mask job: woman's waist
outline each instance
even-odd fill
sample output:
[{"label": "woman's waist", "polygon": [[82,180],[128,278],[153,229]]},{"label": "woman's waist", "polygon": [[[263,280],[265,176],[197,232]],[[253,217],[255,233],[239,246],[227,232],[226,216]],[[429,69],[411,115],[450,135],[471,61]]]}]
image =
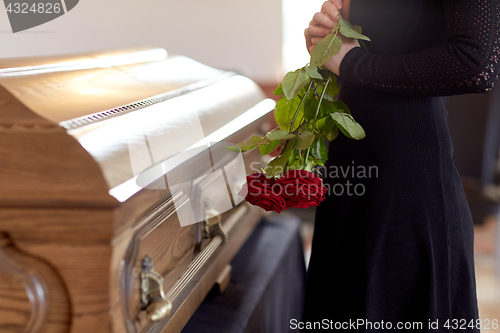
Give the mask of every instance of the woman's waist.
[{"label": "woman's waist", "polygon": [[[345,138],[338,138],[338,142],[333,142],[330,156],[346,156],[346,162],[352,156],[359,158],[367,155],[369,160],[377,160],[382,161],[389,158],[413,158],[411,154],[423,154],[451,160],[452,152],[452,145],[447,123],[447,112],[444,104],[446,99],[442,97],[434,97],[393,94],[354,84],[345,84],[341,89],[340,98],[349,108],[355,120],[364,128],[366,135],[364,139],[357,141]],[[404,150],[405,154],[400,152]]]},{"label": "woman's waist", "polygon": [[372,103],[376,105],[382,105],[386,107],[404,107],[416,102],[429,105],[435,109],[440,109],[441,111],[445,111],[445,102],[447,97],[442,96],[430,96],[414,94],[392,92],[386,91],[363,85],[346,81],[342,82],[339,78],[339,88],[340,86],[339,98],[347,104],[348,102],[353,105],[355,104]]},{"label": "woman's waist", "polygon": [[409,128],[422,122],[429,122],[433,123],[437,130],[447,129],[447,112],[445,107],[446,97],[436,97],[398,94],[381,91],[373,88],[348,82],[344,82],[341,86],[339,97],[349,108],[354,118],[362,125],[372,128],[375,131],[384,131],[399,128]]}]

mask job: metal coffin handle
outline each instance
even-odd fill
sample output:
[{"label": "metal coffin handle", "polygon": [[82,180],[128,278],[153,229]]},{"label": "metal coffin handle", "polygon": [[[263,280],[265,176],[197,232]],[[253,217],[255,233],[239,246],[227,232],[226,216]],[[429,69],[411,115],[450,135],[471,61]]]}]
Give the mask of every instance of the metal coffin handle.
[{"label": "metal coffin handle", "polygon": [[213,238],[218,235],[220,235],[225,243],[228,239],[227,232],[223,229],[222,225],[222,221],[221,214],[216,210],[212,208],[208,208],[208,203],[205,209],[205,219],[203,223],[204,224],[205,238]]},{"label": "metal coffin handle", "polygon": [[142,270],[140,276],[141,300],[141,309],[146,310],[148,320],[152,322],[157,322],[163,320],[172,314],[172,304],[204,266],[211,256],[217,249],[227,238],[227,234],[229,234],[236,224],[245,214],[249,209],[248,205],[244,204],[238,208],[228,219],[225,224],[225,231],[221,228],[213,228],[214,225],[220,225],[220,221],[215,214],[213,221],[218,223],[203,222],[208,224],[210,233],[209,237],[213,237],[210,242],[194,259],[186,269],[181,277],[171,289],[165,294],[163,288],[163,277],[158,273],[153,270],[153,265],[149,256],[145,256],[142,260]]},{"label": "metal coffin handle", "polygon": [[195,245],[194,252],[197,256],[201,251],[201,249],[203,238],[207,239],[211,238],[212,239],[219,235],[223,238],[223,243],[227,242],[228,238],[228,234],[222,225],[222,221],[221,214],[216,210],[210,207],[210,203],[207,199],[204,204],[204,220],[200,222],[196,225],[195,240]]},{"label": "metal coffin handle", "polygon": [[146,310],[148,320],[154,322],[160,321],[170,315],[172,308],[172,304],[170,300],[166,298],[163,289],[163,284],[164,280],[161,274],[158,273],[153,270],[153,265],[149,256],[145,256],[142,260],[141,265],[142,269],[140,278],[141,292],[141,309]]}]

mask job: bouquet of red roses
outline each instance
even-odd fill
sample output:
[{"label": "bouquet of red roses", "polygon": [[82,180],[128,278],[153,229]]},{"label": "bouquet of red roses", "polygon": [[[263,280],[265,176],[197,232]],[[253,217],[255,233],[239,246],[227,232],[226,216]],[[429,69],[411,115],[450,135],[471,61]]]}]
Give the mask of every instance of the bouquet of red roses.
[{"label": "bouquet of red roses", "polygon": [[241,193],[247,192],[245,198],[249,203],[259,206],[268,211],[280,212],[291,207],[306,208],[319,205],[324,199],[327,191],[321,180],[313,171],[317,165],[324,165],[328,157],[327,142],[335,139],[341,132],[349,138],[358,140],[366,137],[363,128],[355,121],[346,104],[336,98],[339,91],[335,75],[323,66],[330,58],[339,52],[342,42],[339,32],[346,37],[369,41],[369,38],[361,34],[361,27],[352,25],[341,17],[330,34],[317,43],[311,55],[310,64],[295,71],[287,73],[282,82],[273,93],[278,96],[284,95],[276,104],[274,114],[278,127],[270,131],[263,137],[255,136],[246,142],[240,143],[235,147],[227,147],[232,151],[243,152],[257,148],[263,156],[277,149],[281,150],[279,156],[270,161],[261,173],[255,173],[247,177],[247,181]]}]

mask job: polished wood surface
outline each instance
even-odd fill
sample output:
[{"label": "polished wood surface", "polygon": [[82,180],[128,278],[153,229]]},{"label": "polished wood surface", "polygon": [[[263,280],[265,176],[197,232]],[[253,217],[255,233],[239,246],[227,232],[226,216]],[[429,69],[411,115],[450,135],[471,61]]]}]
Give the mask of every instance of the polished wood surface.
[{"label": "polished wood surface", "polygon": [[190,225],[183,228],[179,228],[179,220],[177,216],[188,213],[186,200],[181,207],[175,205],[170,199],[160,211],[165,212],[154,219],[148,219],[136,226],[132,240],[128,242],[128,247],[120,274],[120,280],[126,284],[122,291],[119,303],[126,302],[126,320],[139,331],[148,323],[136,320],[137,314],[141,311],[140,304],[140,285],[135,272],[141,272],[141,260],[147,255],[154,264],[154,270],[162,275],[164,279],[163,288],[167,290],[171,289],[194,258],[195,225]]},{"label": "polished wood surface", "polygon": [[[31,264],[35,269],[52,271],[55,273],[47,274],[41,273],[48,286],[53,285],[54,292],[49,288],[48,292],[54,300],[68,298],[70,305],[61,306],[63,310],[72,313],[69,319],[63,315],[53,319],[54,323],[60,326],[67,326],[71,323],[71,332],[78,332],[86,329],[98,332],[103,331],[103,327],[111,328],[110,319],[107,314],[109,289],[110,285],[108,268],[110,263],[112,249],[111,240],[113,235],[111,213],[110,209],[65,209],[37,208],[30,209],[16,208],[10,209],[3,207],[0,211],[1,228],[4,234],[8,235],[17,250],[25,255],[26,261],[41,262],[46,264]],[[58,309],[56,301],[50,301],[50,308]],[[55,282],[57,276],[61,280]],[[45,321],[50,321],[48,316]]]},{"label": "polished wood surface", "polygon": [[231,279],[232,266],[228,264],[222,271],[218,277],[216,281],[217,287],[219,293],[223,293],[227,287]]},{"label": "polished wood surface", "polygon": [[[179,332],[215,283],[225,286],[230,276],[226,267],[260,219],[261,211],[236,202],[235,193],[245,175],[253,171],[252,163],[261,161],[257,151],[244,154],[243,175],[223,146],[265,133],[268,112],[272,109],[255,83],[244,77],[214,69],[180,56],[171,56],[159,49],[134,50],[66,57],[0,60],[0,243],[0,332],[172,332]],[[141,280],[142,260],[149,257],[154,269],[161,278],[165,295],[172,298],[172,312],[164,319],[153,324],[146,316]],[[181,161],[147,186],[137,186],[141,168],[167,163],[178,154],[203,141],[206,136],[225,142]],[[181,222],[196,215],[204,217],[201,202],[209,202],[209,208],[224,212],[221,217],[222,228],[228,227],[228,240],[220,234],[210,232],[194,247],[204,227],[204,221],[182,227]],[[173,188],[177,181],[195,179],[192,186],[186,193]],[[159,149],[134,155],[134,147],[141,149],[156,143]],[[217,172],[223,169],[228,186],[218,187]]]},{"label": "polished wood surface", "polygon": [[208,293],[213,288],[215,282],[227,265],[236,254],[250,235],[261,218],[262,214],[259,208],[254,207],[250,207],[243,220],[237,226],[230,243],[226,243],[221,247],[206,266],[198,278],[194,281],[192,286],[186,290],[184,295],[182,295],[185,300],[180,306],[178,312],[170,319],[163,332],[180,332]]},{"label": "polished wood surface", "polygon": [[62,204],[75,205],[87,204],[94,206],[115,206],[116,201],[108,196],[108,191],[101,171],[92,158],[77,142],[69,137],[64,129],[34,113],[17,99],[13,94],[0,86],[0,184],[0,206],[56,206]]},{"label": "polished wood surface", "polygon": [[[120,54],[99,55],[95,56],[89,55],[80,58],[73,56],[66,59],[60,59],[47,65],[36,65],[29,62],[30,66],[24,66],[11,59],[0,59],[0,85],[9,91],[33,112],[57,124],[64,121],[120,107],[161,94],[179,89],[201,81],[213,78],[224,73],[219,70],[213,69],[181,56],[167,56],[166,52],[154,48],[149,53],[145,51]],[[185,75],[186,69],[190,67],[193,75]],[[14,66],[18,66],[11,72],[5,72]],[[5,67],[3,74],[1,67]]]},{"label": "polished wood surface", "polygon": [[71,318],[69,297],[63,286],[61,279],[51,266],[42,260],[25,254],[17,249],[8,235],[0,232],[0,302],[2,310],[0,314],[0,332],[48,332],[59,333],[68,332],[71,322]]}]

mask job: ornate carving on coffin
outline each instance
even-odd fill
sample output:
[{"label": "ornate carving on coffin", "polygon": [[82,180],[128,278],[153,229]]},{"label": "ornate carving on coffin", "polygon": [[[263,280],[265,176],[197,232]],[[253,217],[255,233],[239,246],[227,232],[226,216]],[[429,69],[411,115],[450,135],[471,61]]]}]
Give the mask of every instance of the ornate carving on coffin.
[{"label": "ornate carving on coffin", "polygon": [[0,232],[0,301],[4,310],[0,314],[0,332],[25,332],[32,333],[45,332],[58,333],[69,332],[71,320],[69,299],[61,280],[52,268],[48,264],[37,258],[25,254],[17,249],[7,233]]}]

